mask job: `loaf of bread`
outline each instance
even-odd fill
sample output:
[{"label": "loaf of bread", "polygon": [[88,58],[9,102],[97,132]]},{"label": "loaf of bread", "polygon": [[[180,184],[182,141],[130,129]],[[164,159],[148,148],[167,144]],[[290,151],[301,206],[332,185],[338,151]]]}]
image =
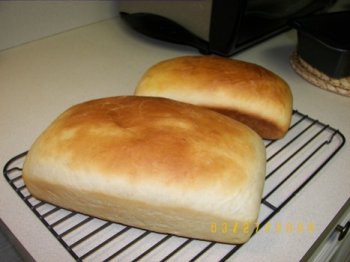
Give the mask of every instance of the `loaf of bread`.
[{"label": "loaf of bread", "polygon": [[[112,221],[144,229],[194,238],[230,243],[243,243],[249,239],[257,221],[265,175],[265,149],[261,137],[248,127],[224,115],[196,106],[164,98],[126,96],[98,99],[82,103],[72,107],[59,116],[35,141],[26,158],[23,170],[23,179],[29,191],[37,198],[64,208]],[[226,226],[236,226],[236,230],[222,230]]]},{"label": "loaf of bread", "polygon": [[163,61],[153,66],[147,70],[139,82],[134,95],[141,96],[147,96],[164,97],[209,108],[232,117],[249,126],[265,139],[278,139],[283,137],[286,133],[290,125],[292,110],[292,95],[289,87],[285,81],[275,74],[260,66],[250,63],[232,59],[213,56],[185,56]]}]

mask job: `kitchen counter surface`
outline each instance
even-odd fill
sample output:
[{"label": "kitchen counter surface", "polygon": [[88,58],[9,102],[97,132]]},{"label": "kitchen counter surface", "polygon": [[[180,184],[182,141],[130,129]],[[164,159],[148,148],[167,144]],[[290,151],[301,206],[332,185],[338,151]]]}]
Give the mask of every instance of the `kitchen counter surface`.
[{"label": "kitchen counter surface", "polygon": [[[58,114],[72,105],[86,100],[115,95],[131,95],[136,84],[142,73],[150,66],[162,60],[183,55],[198,55],[197,51],[191,48],[162,42],[144,37],[129,29],[117,17],[32,42],[0,52],[0,118],[1,136],[0,145],[1,155],[0,164],[2,168],[10,158],[29,149],[34,140]],[[285,207],[284,211],[274,217],[274,221],[286,221],[306,223],[312,221],[316,227],[313,233],[273,233],[257,234],[245,247],[235,254],[235,258],[240,261],[296,261],[301,259],[350,197],[350,146],[347,142],[337,155],[322,169],[320,174],[291,202]],[[294,108],[341,131],[348,140],[350,139],[350,98],[325,91],[311,85],[295,74],[289,64],[289,57],[296,45],[296,32],[289,31],[234,56],[236,58],[257,63],[273,71],[283,77],[290,84],[294,97]],[[0,217],[7,227],[36,261],[68,261],[73,259],[34,215],[1,175],[0,182]]]}]

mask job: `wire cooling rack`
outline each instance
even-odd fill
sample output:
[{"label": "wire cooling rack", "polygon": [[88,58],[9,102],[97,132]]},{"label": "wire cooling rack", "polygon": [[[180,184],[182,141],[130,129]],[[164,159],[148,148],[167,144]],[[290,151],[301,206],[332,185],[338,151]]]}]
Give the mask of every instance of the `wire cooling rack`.
[{"label": "wire cooling rack", "polygon": [[[76,261],[108,261],[112,260],[125,261],[166,261],[171,259],[185,261],[223,261],[235,255],[240,248],[244,248],[244,245],[232,245],[186,238],[147,231],[118,224],[77,213],[38,200],[29,193],[22,179],[22,165],[26,155],[26,152],[9,160],[3,170],[4,176],[12,187],[32,211],[73,257]],[[339,131],[333,128],[297,111],[294,111],[291,126],[287,134],[283,139],[274,141],[264,141],[267,153],[267,173],[258,222],[260,229],[304,188],[334,156],[345,143],[345,138]],[[257,229],[254,234],[260,234]]]}]

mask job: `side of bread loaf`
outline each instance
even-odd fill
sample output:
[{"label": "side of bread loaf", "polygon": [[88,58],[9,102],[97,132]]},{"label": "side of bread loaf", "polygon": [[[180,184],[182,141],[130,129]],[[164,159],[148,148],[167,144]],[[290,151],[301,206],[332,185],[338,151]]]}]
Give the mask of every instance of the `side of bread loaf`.
[{"label": "side of bread loaf", "polygon": [[248,125],[264,138],[269,139],[277,139],[283,137],[288,130],[290,124],[292,112],[292,95],[288,84],[278,76],[270,71],[260,66],[250,63],[232,59],[213,56],[185,56],[163,61],[153,66],[147,70],[139,82],[134,95],[143,96],[152,96],[169,98],[209,108],[227,115]]},{"label": "side of bread loaf", "polygon": [[[154,231],[201,239],[232,243],[242,243],[248,240],[255,226],[259,210],[265,175],[265,148],[260,137],[248,127],[221,114],[192,105],[162,98],[140,97],[131,96],[106,98],[86,102],[72,107],[57,118],[33,144],[24,163],[23,178],[29,191],[37,198],[68,209],[124,224]],[[213,224],[221,225],[225,223],[236,223],[241,227],[235,232],[213,231]]]}]

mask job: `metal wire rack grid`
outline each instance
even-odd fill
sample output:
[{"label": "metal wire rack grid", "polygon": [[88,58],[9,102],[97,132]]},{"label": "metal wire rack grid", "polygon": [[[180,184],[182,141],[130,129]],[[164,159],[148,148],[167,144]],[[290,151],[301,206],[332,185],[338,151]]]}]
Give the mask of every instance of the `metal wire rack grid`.
[{"label": "metal wire rack grid", "polygon": [[[181,261],[223,261],[235,255],[240,248],[244,248],[244,245],[233,245],[211,242],[152,232],[106,221],[74,212],[40,201],[33,197],[27,189],[22,178],[22,167],[27,151],[8,161],[3,170],[4,176],[12,187],[26,204],[73,257],[76,261],[110,261],[114,259],[121,261],[163,261],[181,259]],[[284,139],[272,141],[264,141],[267,154],[267,173],[258,222],[259,226],[253,234],[259,234],[259,230],[304,188],[334,156],[345,143],[345,138],[339,131],[308,116],[294,110],[290,129]]]}]

